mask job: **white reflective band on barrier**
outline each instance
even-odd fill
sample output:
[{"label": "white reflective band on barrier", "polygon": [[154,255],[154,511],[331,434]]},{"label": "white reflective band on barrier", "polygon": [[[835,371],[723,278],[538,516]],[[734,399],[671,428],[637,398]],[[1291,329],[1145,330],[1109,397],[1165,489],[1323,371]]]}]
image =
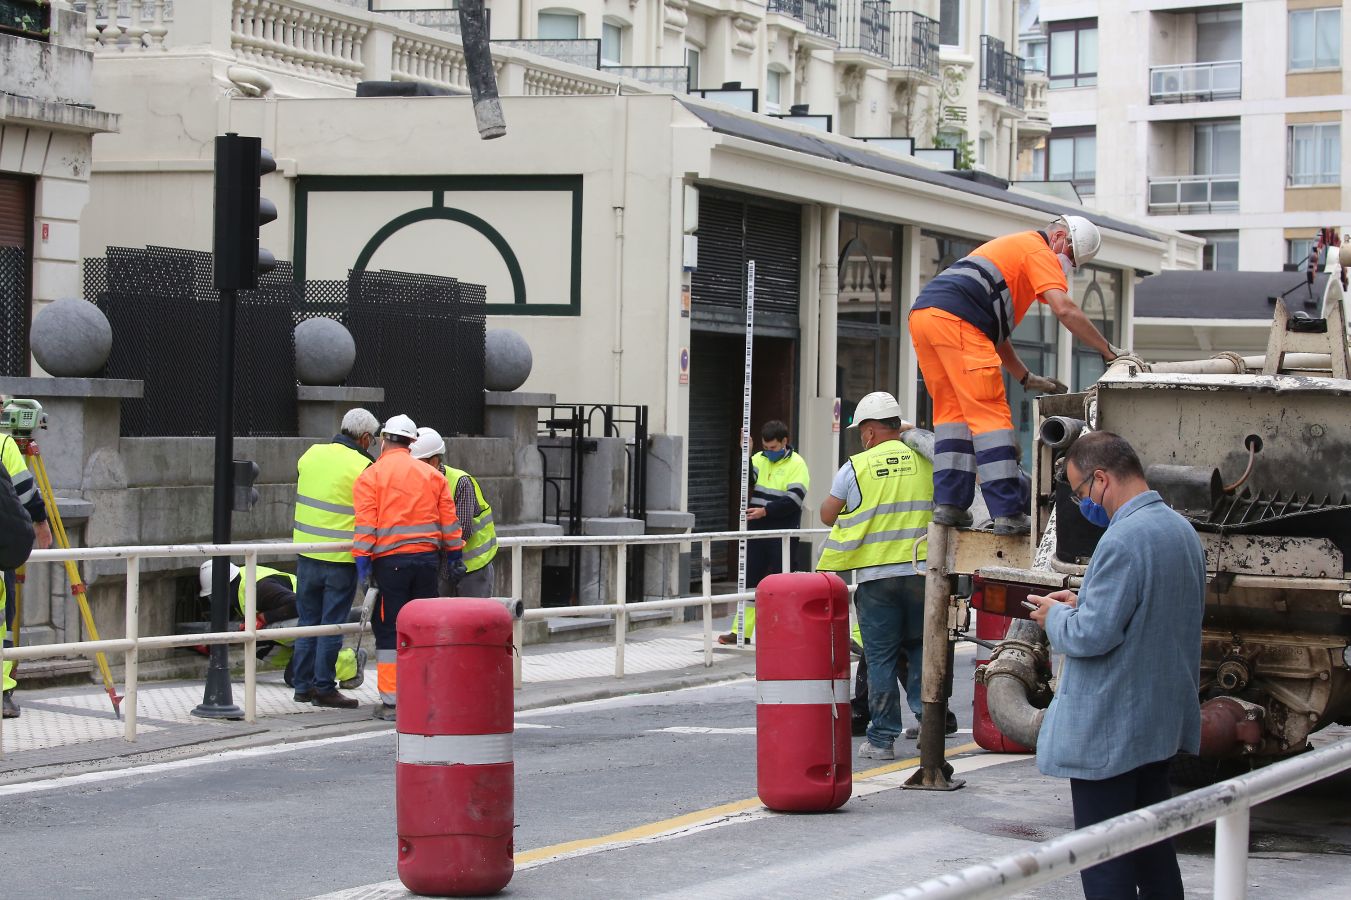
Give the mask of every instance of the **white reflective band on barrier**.
[{"label": "white reflective band on barrier", "polygon": [[423,735],[399,733],[397,740],[397,762],[402,763],[424,765],[487,765],[513,762],[512,732],[498,734],[476,735]]},{"label": "white reflective band on barrier", "polygon": [[789,680],[757,681],[757,704],[829,704],[846,703],[850,702],[848,678],[837,680]]}]

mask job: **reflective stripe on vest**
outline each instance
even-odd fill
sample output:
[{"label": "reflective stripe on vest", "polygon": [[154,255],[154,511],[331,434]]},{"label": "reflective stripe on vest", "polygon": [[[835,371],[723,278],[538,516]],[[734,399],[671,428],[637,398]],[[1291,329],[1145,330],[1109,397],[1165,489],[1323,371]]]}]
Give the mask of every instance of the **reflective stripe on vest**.
[{"label": "reflective stripe on vest", "polygon": [[[289,583],[292,593],[296,593],[297,581],[296,575],[267,567],[256,566],[256,583],[260,582],[265,578],[275,576],[281,576]],[[240,567],[239,586],[237,590],[237,602],[242,615],[245,611],[245,568]]]},{"label": "reflective stripe on vest", "polygon": [[838,517],[826,542],[817,569],[821,571],[844,571],[927,559],[926,547],[915,553],[915,541],[926,534],[932,517],[933,467],[927,459],[898,440],[891,440],[850,458],[863,500],[858,508]]},{"label": "reflective stripe on vest", "polygon": [[10,477],[21,505],[27,507],[38,492],[37,483],[27,466],[22,452],[12,437],[6,435],[0,438],[4,445],[0,452],[0,457],[3,461],[3,465]]},{"label": "reflective stripe on vest", "polygon": [[[372,463],[365,455],[341,443],[331,442],[312,446],[303,454],[298,463],[297,494],[292,541],[296,543],[339,542],[352,541],[355,521],[353,502],[353,487],[357,477]],[[316,560],[350,563],[354,560],[350,551],[320,551],[300,554]]]},{"label": "reflective stripe on vest", "polygon": [[751,457],[756,473],[756,483],[751,495],[750,505],[762,507],[776,499],[788,499],[801,509],[810,483],[808,466],[795,451],[777,462],[769,460],[761,451]]},{"label": "reflective stripe on vest", "polygon": [[494,558],[498,549],[492,508],[487,502],[476,479],[466,472],[447,466],[442,466],[453,496],[461,478],[467,477],[472,484],[479,512],[473,519],[473,533],[465,543],[462,559],[467,572],[474,572],[487,566]]}]

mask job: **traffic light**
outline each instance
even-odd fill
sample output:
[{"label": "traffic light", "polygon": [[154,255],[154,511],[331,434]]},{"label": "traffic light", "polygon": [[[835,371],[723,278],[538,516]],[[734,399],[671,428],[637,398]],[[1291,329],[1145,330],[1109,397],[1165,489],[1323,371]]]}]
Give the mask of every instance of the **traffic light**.
[{"label": "traffic light", "polygon": [[259,227],[277,218],[276,204],[260,195],[261,176],[275,171],[275,162],[270,152],[262,148],[260,138],[228,134],[215,137],[214,253],[214,285],[219,290],[248,290],[257,288],[259,275],[272,270],[276,264],[273,253],[259,246]]},{"label": "traffic light", "polygon": [[236,511],[246,512],[252,509],[259,499],[259,493],[254,484],[259,474],[259,468],[255,462],[247,460],[232,460],[233,501],[232,508]]}]

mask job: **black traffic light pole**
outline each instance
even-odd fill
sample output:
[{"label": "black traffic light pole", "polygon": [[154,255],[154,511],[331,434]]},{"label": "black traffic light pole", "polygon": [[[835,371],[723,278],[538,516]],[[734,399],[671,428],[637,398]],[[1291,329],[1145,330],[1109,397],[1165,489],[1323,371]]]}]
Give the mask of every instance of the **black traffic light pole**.
[{"label": "black traffic light pole", "polygon": [[[214,283],[220,298],[217,370],[217,411],[215,443],[212,543],[224,545],[231,542],[231,516],[234,497],[233,420],[235,319],[238,290],[257,288],[259,273],[272,269],[272,255],[258,246],[258,227],[276,218],[275,206],[260,196],[260,176],[276,169],[271,155],[262,149],[259,139],[229,134],[215,138],[215,208],[213,245]],[[228,644],[211,644],[203,701],[192,712],[196,717],[238,719],[244,714],[233,702],[229,671]],[[212,569],[211,612],[210,630],[215,634],[226,631],[230,604],[229,555],[214,557]]]}]

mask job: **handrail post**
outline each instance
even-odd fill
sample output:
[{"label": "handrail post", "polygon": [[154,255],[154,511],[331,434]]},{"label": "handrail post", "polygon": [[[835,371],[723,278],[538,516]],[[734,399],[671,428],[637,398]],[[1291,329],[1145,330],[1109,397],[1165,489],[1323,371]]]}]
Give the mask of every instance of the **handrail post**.
[{"label": "handrail post", "polygon": [[[517,544],[511,547],[511,598],[516,603],[523,603],[523,545]],[[523,618],[513,622],[513,686],[514,690],[522,690],[522,655],[524,622]]]},{"label": "handrail post", "polygon": [[1250,819],[1250,809],[1245,800],[1233,811],[1216,819],[1215,827],[1214,878],[1213,897],[1217,900],[1245,900],[1247,893],[1247,875]]},{"label": "handrail post", "polygon": [[791,538],[786,535],[780,537],[781,545],[781,572],[786,573],[792,571],[791,564]]},{"label": "handrail post", "polygon": [[706,539],[700,542],[701,550],[701,589],[704,602],[702,606],[704,633],[704,667],[711,667],[713,663],[713,634],[711,576],[711,540]]},{"label": "handrail post", "polygon": [[619,608],[615,615],[615,678],[624,678],[625,646],[628,620],[626,611],[627,595],[627,581],[626,574],[628,544],[621,539],[616,545],[615,562],[615,590],[616,602]]},{"label": "handrail post", "polygon": [[244,663],[245,721],[251,723],[256,722],[257,651],[257,615],[256,611],[257,593],[257,552],[251,551],[245,554],[244,579],[245,592],[244,621],[244,629],[246,634]]},{"label": "handrail post", "polygon": [[124,653],[124,740],[134,742],[137,738],[139,643],[140,556],[131,555],[127,557],[126,584],[125,637],[133,642],[133,646]]}]

